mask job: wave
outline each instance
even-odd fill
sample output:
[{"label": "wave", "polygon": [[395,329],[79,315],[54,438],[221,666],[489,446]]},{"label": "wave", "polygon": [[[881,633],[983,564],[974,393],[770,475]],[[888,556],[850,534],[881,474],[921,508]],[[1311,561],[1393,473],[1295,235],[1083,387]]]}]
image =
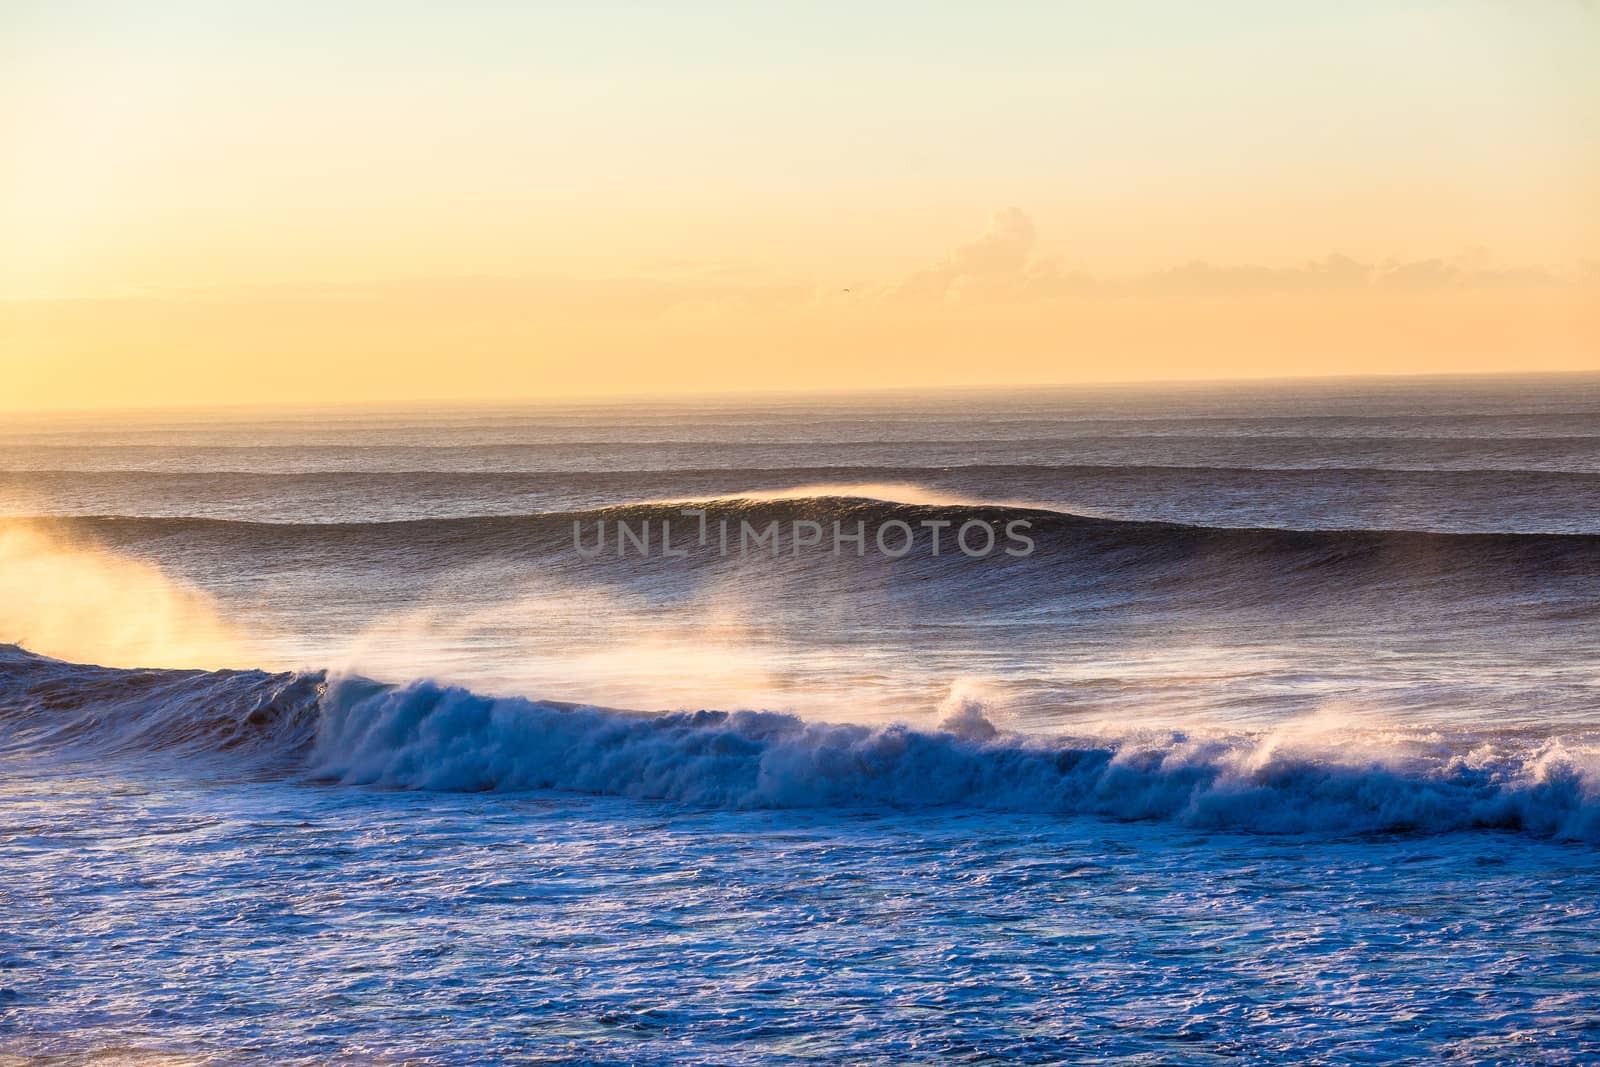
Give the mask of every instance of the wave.
[{"label": "wave", "polygon": [[464,535],[513,525],[524,526],[600,518],[642,519],[674,516],[686,506],[735,515],[785,517],[802,512],[823,518],[856,517],[879,520],[922,517],[932,508],[978,517],[1030,519],[1063,528],[1139,531],[1191,531],[1230,536],[1282,535],[1315,539],[1413,539],[1465,544],[1493,541],[1507,542],[1600,543],[1600,534],[1428,531],[1405,529],[1304,530],[1278,527],[1227,526],[1090,516],[1027,504],[995,502],[934,491],[923,494],[925,501],[881,498],[858,493],[878,486],[893,491],[918,489],[883,477],[865,485],[741,491],[715,495],[691,495],[556,511],[369,521],[281,522],[190,516],[94,515],[17,515],[16,520],[81,526],[85,529],[147,531],[160,534],[220,530],[318,534],[363,530],[425,533],[441,529]]},{"label": "wave", "polygon": [[928,494],[969,501],[1010,501],[1086,515],[1228,527],[1600,534],[1600,474],[1579,472],[1449,471],[1370,467],[1329,470],[1271,470],[1248,466],[954,464],[939,466],[747,466],[711,468],[445,473],[422,471],[391,472],[39,471],[26,474],[0,471],[0,515],[186,517],[285,524],[321,522],[387,522],[429,518],[531,515],[668,498],[814,496],[816,486],[851,487],[869,483],[914,488],[914,493],[882,497],[906,503],[925,502]]},{"label": "wave", "polygon": [[834,724],[760,711],[643,714],[517,698],[495,698],[423,680],[398,687],[350,677],[252,671],[131,671],[70,664],[0,645],[0,735],[7,756],[159,754],[186,758],[234,757],[253,770],[317,782],[434,791],[556,790],[732,809],[787,808],[983,809],[1175,822],[1191,827],[1272,833],[1379,834],[1497,830],[1600,844],[1600,767],[1591,748],[1569,748],[1559,739],[1368,739],[1369,744],[1300,744],[1285,736],[1127,738],[1113,741],[1015,735],[997,730],[975,705],[967,705],[935,728]]},{"label": "wave", "polygon": [[[785,465],[611,470],[283,472],[238,471],[54,470],[0,471],[0,507],[34,504],[62,516],[110,513],[131,500],[139,517],[205,517],[251,521],[395,521],[421,517],[526,514],[545,509],[612,506],[667,497],[794,496],[809,486],[894,485],[919,487],[929,492],[1029,501],[1048,508],[1072,500],[1078,510],[1106,508],[1123,518],[1215,522],[1214,518],[1189,518],[1231,501],[1219,514],[1278,514],[1296,528],[1330,528],[1322,509],[1353,516],[1355,528],[1376,528],[1386,513],[1424,524],[1406,528],[1469,532],[1587,532],[1581,524],[1600,504],[1600,472],[1492,469],[1444,470],[1391,466],[1288,469],[1250,465],[951,463],[940,465]],[[1497,521],[1537,525],[1489,525]]]},{"label": "wave", "polygon": [[[37,518],[55,529],[120,544],[181,539],[198,547],[221,545],[243,551],[287,546],[360,549],[387,548],[423,553],[438,551],[454,557],[572,551],[575,528],[592,537],[596,522],[642,524],[675,521],[681,530],[700,521],[683,517],[683,508],[703,509],[709,523],[787,524],[799,521],[864,523],[869,534],[886,523],[901,522],[919,530],[924,522],[983,522],[1000,529],[1014,521],[1027,522],[1029,534],[1063,560],[1087,554],[1132,553],[1124,562],[1140,563],[1226,554],[1272,566],[1289,556],[1330,565],[1380,561],[1387,567],[1516,566],[1588,573],[1600,562],[1600,535],[1584,533],[1435,532],[1395,529],[1297,530],[1267,527],[1218,526],[1096,517],[1037,507],[929,493],[919,502],[843,494],[866,491],[861,487],[837,487],[837,491],[815,496],[803,490],[695,499],[642,501],[603,507],[509,515],[486,515],[359,522],[269,522],[193,517],[82,516]],[[885,492],[915,491],[915,487],[883,486]]]},{"label": "wave", "polygon": [[[443,589],[460,589],[485,602],[532,581],[587,594],[641,596],[660,604],[701,602],[711,589],[737,589],[742,604],[782,607],[790,602],[845,604],[887,626],[930,620],[1017,620],[1031,627],[1077,621],[1163,626],[1162,619],[1229,621],[1225,613],[1297,613],[1345,626],[1411,620],[1464,633],[1524,626],[1569,627],[1600,617],[1600,536],[1575,534],[1442,534],[1395,531],[1308,531],[1211,527],[1108,519],[994,503],[917,503],[839,496],[636,503],[609,508],[513,515],[350,523],[264,523],[194,518],[86,518],[55,520],[45,527],[53,542],[149,561],[199,587],[227,586],[238,573],[301,575],[310,568],[329,589],[381,590],[385,603],[425,602]],[[635,533],[650,529],[648,551],[623,543],[622,523]],[[804,523],[821,525],[820,543],[797,547]],[[706,541],[696,538],[699,519],[681,514],[689,504],[705,512]],[[958,533],[972,522],[990,527],[992,543],[980,532],[960,543]],[[889,556],[879,545],[899,547],[908,531],[916,538],[906,556]],[[662,547],[667,523],[680,558],[666,558]],[[27,624],[0,638],[37,637]],[[836,538],[854,533],[865,540],[860,550]],[[775,552],[756,541],[776,528]],[[47,646],[58,654],[83,655],[77,648]],[[961,547],[989,552],[971,559]]]}]

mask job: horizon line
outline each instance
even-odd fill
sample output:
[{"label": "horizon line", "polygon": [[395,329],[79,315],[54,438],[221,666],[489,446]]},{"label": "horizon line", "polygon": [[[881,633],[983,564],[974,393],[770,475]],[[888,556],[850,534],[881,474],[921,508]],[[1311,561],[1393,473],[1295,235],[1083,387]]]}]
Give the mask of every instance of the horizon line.
[{"label": "horizon line", "polygon": [[517,411],[556,406],[624,406],[718,401],[723,402],[818,398],[912,397],[929,395],[996,394],[1029,391],[1097,391],[1239,386],[1282,386],[1347,383],[1404,383],[1502,380],[1507,381],[1600,378],[1599,365],[1589,369],[1565,370],[1349,373],[1159,378],[1100,379],[960,384],[795,388],[737,388],[677,392],[621,393],[579,392],[512,398],[468,397],[428,399],[288,402],[160,404],[86,407],[0,407],[0,414],[9,417],[93,417],[198,413],[229,414],[288,412],[348,412],[399,413],[431,408],[437,411]]}]

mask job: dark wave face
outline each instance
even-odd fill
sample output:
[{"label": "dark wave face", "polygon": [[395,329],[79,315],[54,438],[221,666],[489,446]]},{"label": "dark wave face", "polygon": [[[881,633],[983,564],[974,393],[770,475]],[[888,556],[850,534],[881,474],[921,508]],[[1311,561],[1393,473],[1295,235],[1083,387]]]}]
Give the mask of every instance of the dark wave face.
[{"label": "dark wave face", "polygon": [[972,463],[943,466],[790,466],[661,470],[417,471],[332,470],[301,473],[270,471],[61,470],[0,471],[0,506],[30,514],[208,518],[277,523],[381,522],[576,511],[648,500],[815,493],[820,486],[842,495],[871,477],[880,493],[919,491],[958,499],[1007,501],[1074,513],[1205,526],[1401,530],[1445,532],[1600,533],[1600,472],[1513,469],[1433,470],[1375,468],[1289,469],[1250,467]]},{"label": "dark wave face", "polygon": [[56,529],[135,551],[155,552],[181,541],[199,556],[319,559],[347,567],[380,566],[422,574],[444,573],[464,563],[534,561],[547,566],[641,572],[751,564],[783,571],[909,571],[938,578],[931,595],[968,580],[985,584],[1017,578],[1048,591],[1067,583],[1149,590],[1184,583],[1229,582],[1240,591],[1263,582],[1314,587],[1334,585],[1349,594],[1371,586],[1402,585],[1428,590],[1453,582],[1449,597],[1474,588],[1495,594],[1540,588],[1588,591],[1600,586],[1600,534],[1436,533],[1396,530],[1324,530],[1244,529],[1102,519],[1024,507],[966,504],[917,504],[849,497],[817,496],[762,500],[744,498],[641,503],[556,513],[349,523],[267,523],[191,518],[98,517],[63,520]]}]

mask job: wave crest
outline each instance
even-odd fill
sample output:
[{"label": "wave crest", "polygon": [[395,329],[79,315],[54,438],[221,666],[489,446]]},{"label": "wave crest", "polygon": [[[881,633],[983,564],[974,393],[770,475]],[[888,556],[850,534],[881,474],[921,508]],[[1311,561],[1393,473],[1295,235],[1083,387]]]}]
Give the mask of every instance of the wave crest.
[{"label": "wave crest", "polygon": [[1351,756],[1262,738],[1166,736],[1110,742],[1002,733],[968,707],[945,730],[810,722],[788,714],[754,711],[646,714],[484,695],[427,681],[392,687],[363,679],[255,672],[125,671],[60,663],[11,647],[0,650],[0,722],[8,751],[163,752],[243,755],[278,772],[349,785],[448,791],[551,789],[728,808],[972,808],[1173,821],[1195,827],[1275,833],[1437,833],[1490,828],[1600,844],[1600,771],[1590,753],[1571,752],[1556,738],[1525,746],[1439,742],[1389,758]]}]

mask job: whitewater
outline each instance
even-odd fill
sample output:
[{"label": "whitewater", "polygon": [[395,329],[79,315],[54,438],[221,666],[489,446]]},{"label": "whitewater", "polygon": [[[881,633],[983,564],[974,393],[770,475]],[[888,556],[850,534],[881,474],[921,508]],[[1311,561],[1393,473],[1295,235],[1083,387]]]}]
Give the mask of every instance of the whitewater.
[{"label": "whitewater", "polygon": [[1334,723],[1302,722],[1258,738],[1130,736],[1114,741],[1002,734],[975,701],[964,701],[931,729],[816,722],[764,711],[641,713],[486,696],[424,680],[396,687],[353,677],[255,672],[141,672],[72,665],[0,645],[8,739],[14,748],[76,757],[150,755],[212,761],[212,772],[266,773],[319,783],[460,792],[551,790],[669,801],[711,808],[972,808],[1174,821],[1212,829],[1359,834],[1497,829],[1600,844],[1600,737],[1529,739],[1488,733],[1471,738],[1364,736],[1356,743]]},{"label": "whitewater", "polygon": [[[691,402],[476,412],[242,412],[87,422],[17,420],[0,438],[0,1062],[270,1063],[1375,1062],[1583,1063],[1600,1057],[1600,380],[1565,378]],[[574,552],[573,525],[675,523],[686,507],[717,523],[901,526],[1026,523],[1031,553],[879,552]]]}]

